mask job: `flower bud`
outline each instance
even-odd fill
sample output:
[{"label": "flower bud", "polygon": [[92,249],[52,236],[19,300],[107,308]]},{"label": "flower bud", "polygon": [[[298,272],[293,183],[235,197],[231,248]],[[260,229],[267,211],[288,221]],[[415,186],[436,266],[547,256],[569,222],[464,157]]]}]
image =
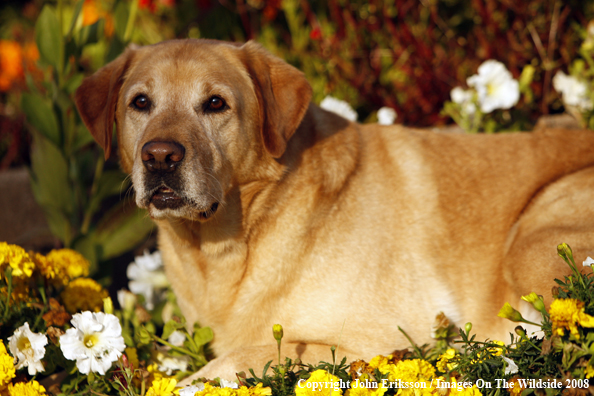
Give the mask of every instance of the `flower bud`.
[{"label": "flower bud", "polygon": [[274,324],[276,325],[273,325],[273,335],[277,342],[280,342],[283,337],[283,329],[282,325],[278,324]]},{"label": "flower bud", "polygon": [[521,326],[517,326],[515,329],[515,333],[522,338],[526,337],[526,333],[525,329]]},{"label": "flower bud", "polygon": [[515,310],[510,304],[506,302],[498,314],[498,316],[516,322],[523,321],[523,318],[519,311]]},{"label": "flower bud", "polygon": [[532,304],[533,307],[540,312],[546,312],[546,309],[542,297],[533,292],[526,296],[522,296],[521,299]]},{"label": "flower bud", "polygon": [[472,329],[472,327],[473,327],[471,322],[467,322],[465,325],[465,331],[468,335]]},{"label": "flower bud", "polygon": [[573,256],[571,248],[566,243],[562,243],[557,246],[557,249],[558,255],[567,260],[571,260],[569,259],[574,257]]},{"label": "flower bud", "polygon": [[107,314],[113,314],[114,310],[113,303],[110,297],[105,297],[107,298],[103,298],[104,312]]}]

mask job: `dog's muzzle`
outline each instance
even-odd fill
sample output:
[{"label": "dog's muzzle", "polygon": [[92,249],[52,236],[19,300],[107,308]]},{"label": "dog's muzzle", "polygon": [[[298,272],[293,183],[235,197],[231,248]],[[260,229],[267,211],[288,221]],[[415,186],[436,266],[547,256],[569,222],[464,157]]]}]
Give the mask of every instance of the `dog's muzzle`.
[{"label": "dog's muzzle", "polygon": [[[164,181],[175,177],[171,174],[178,168],[185,156],[185,149],[182,145],[175,142],[155,141],[147,142],[142,148],[141,153],[141,158],[144,165],[153,180],[160,180],[159,183],[168,184]],[[149,201],[158,209],[173,209],[178,208],[184,205],[184,200],[171,188],[164,186],[157,189]]]}]

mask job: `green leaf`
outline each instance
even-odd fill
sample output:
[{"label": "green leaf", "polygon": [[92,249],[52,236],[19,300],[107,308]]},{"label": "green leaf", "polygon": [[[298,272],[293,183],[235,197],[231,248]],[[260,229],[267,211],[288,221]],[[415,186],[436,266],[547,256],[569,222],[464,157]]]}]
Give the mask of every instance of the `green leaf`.
[{"label": "green leaf", "polygon": [[55,146],[60,147],[62,139],[56,116],[51,106],[38,94],[27,93],[23,93],[21,101],[21,107],[26,116],[27,120],[35,129],[52,142]]},{"label": "green leaf", "polygon": [[180,329],[184,327],[184,324],[178,322],[174,320],[169,320],[165,325],[163,331],[162,338],[166,340],[170,337],[173,332]]},{"label": "green leaf", "polygon": [[202,346],[206,344],[211,341],[212,341],[213,337],[213,333],[210,327],[204,327],[200,328],[195,323],[194,328],[194,333],[193,335],[194,341],[198,346]]},{"label": "green leaf", "polygon": [[65,84],[64,89],[70,94],[74,93],[77,88],[79,87],[82,82],[84,78],[84,74],[80,73],[77,73],[68,79]]},{"label": "green leaf", "polygon": [[127,200],[122,202],[115,208],[106,214],[98,225],[96,233],[96,241],[101,247],[102,253],[98,260],[104,260],[118,256],[135,247],[146,238],[153,228],[154,225],[147,215],[146,211],[138,209],[131,201]]},{"label": "green leaf", "polygon": [[93,142],[95,140],[88,130],[84,125],[85,124],[80,124],[76,132],[73,145],[73,152],[76,152],[85,146]]},{"label": "green leaf", "polygon": [[60,58],[61,29],[57,18],[53,9],[49,5],[45,5],[42,10],[39,16],[35,27],[36,43],[40,53],[40,55],[43,60],[56,68],[58,67]]},{"label": "green leaf", "polygon": [[91,198],[88,209],[91,213],[95,213],[104,199],[114,195],[125,193],[130,183],[125,174],[118,170],[104,171],[97,185],[97,191]]},{"label": "green leaf", "polygon": [[68,178],[68,167],[67,162],[58,148],[47,139],[40,134],[34,132],[31,159],[31,183],[33,192],[37,201],[44,210],[52,233],[62,240],[66,246],[70,244],[72,236],[71,226],[69,220],[73,210],[72,190]]},{"label": "green leaf", "polygon": [[123,43],[128,20],[128,7],[124,2],[120,2],[116,7],[114,12],[115,30],[117,36]]},{"label": "green leaf", "polygon": [[70,27],[67,34],[67,37],[71,37],[72,34],[81,11],[85,0],[79,0],[76,5],[74,9],[74,12],[71,21]]},{"label": "green leaf", "polygon": [[148,330],[143,326],[144,327],[142,327],[136,331],[136,338],[138,341],[139,345],[148,345],[151,341],[152,337]]}]

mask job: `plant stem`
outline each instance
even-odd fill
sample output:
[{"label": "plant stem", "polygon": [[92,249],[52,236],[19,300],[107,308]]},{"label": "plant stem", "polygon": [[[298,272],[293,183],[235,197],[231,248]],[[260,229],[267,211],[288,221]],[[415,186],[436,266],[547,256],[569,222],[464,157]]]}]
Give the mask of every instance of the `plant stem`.
[{"label": "plant stem", "polygon": [[151,335],[156,341],[164,345],[169,347],[174,350],[184,354],[192,357],[197,360],[201,362],[205,361],[204,357],[194,353],[184,348],[178,347],[173,345],[167,341],[153,334],[154,335]]},{"label": "plant stem", "polygon": [[138,8],[138,0],[133,0],[130,9],[124,35],[124,42],[127,43],[130,41],[133,28],[136,15]]},{"label": "plant stem", "polygon": [[103,171],[105,160],[103,156],[100,154],[96,164],[94,177],[93,182],[90,193],[91,200],[90,201],[85,212],[84,219],[81,228],[81,232],[84,236],[87,234],[90,227],[91,222],[94,212],[91,206],[91,202],[93,202],[93,198],[97,192],[99,179],[101,178]]}]

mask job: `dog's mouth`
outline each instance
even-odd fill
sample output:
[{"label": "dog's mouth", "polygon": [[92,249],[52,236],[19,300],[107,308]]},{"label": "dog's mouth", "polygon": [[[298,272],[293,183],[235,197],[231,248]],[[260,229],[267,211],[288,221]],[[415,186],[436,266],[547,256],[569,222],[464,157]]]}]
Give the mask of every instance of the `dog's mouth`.
[{"label": "dog's mouth", "polygon": [[[150,198],[150,202],[157,210],[174,209],[178,209],[188,204],[185,199],[172,189],[164,186],[157,189]],[[215,214],[219,206],[219,202],[214,201],[207,210],[198,211],[198,217],[202,220],[207,220]],[[189,206],[195,206],[194,204]]]}]

